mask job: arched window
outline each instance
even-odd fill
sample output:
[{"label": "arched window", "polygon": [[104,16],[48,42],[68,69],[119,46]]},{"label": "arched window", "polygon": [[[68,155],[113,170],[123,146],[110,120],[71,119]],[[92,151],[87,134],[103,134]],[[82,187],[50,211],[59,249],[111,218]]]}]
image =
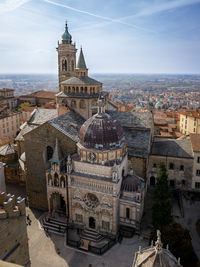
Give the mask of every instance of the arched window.
[{"label": "arched window", "polygon": [[72,93],[75,93],[75,87],[72,87]]},{"label": "arched window", "polygon": [[68,106],[67,100],[63,99],[65,100],[62,100],[62,105],[64,106]]},{"label": "arched window", "polygon": [[76,108],[76,101],[74,100],[71,101],[71,106],[72,108]]},{"label": "arched window", "polygon": [[54,186],[58,187],[59,186],[59,182],[58,175],[56,172],[54,175]]},{"label": "arched window", "polygon": [[53,155],[53,148],[51,146],[47,146],[46,151],[46,156],[48,162],[52,157]]},{"label": "arched window", "polygon": [[60,187],[65,188],[65,180],[64,176],[61,176],[60,181]]},{"label": "arched window", "polygon": [[84,100],[80,100],[79,105],[80,108],[82,109],[86,108],[86,105]]},{"label": "arched window", "polygon": [[62,61],[62,71],[67,71],[67,61],[68,60],[64,59]]},{"label": "arched window", "polygon": [[74,61],[72,59],[71,64],[71,70],[74,71]]},{"label": "arched window", "polygon": [[51,186],[52,186],[52,178],[51,174],[48,174],[48,185]]},{"label": "arched window", "polygon": [[83,93],[83,89],[84,90],[82,86],[81,88],[81,93]]},{"label": "arched window", "polygon": [[126,208],[126,218],[129,219],[130,219],[130,209],[128,208]]}]

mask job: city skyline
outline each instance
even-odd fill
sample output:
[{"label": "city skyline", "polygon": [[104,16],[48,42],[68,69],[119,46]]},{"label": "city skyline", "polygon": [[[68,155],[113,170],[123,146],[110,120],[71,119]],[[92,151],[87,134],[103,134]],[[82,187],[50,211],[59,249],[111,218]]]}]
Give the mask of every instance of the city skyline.
[{"label": "city skyline", "polygon": [[150,1],[126,1],[126,6],[121,0],[105,2],[89,1],[85,2],[81,1],[35,0],[4,0],[0,5],[0,22],[2,26],[0,32],[0,54],[1,60],[0,73],[57,73],[57,57],[56,46],[64,30],[65,21],[68,20],[69,31],[79,50],[82,45],[88,69],[93,73],[177,73],[200,74],[200,61],[199,48],[200,44],[199,27],[200,18],[198,16],[200,9],[200,0],[180,0],[164,1],[160,0]]}]

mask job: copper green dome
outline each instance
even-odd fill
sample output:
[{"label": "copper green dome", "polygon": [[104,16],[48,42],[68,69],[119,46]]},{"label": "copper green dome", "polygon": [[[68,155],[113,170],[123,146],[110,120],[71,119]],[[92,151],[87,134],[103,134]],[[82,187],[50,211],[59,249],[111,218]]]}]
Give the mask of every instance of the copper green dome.
[{"label": "copper green dome", "polygon": [[62,38],[63,41],[67,41],[71,43],[72,39],[72,37],[70,33],[68,31],[67,21],[65,27],[65,32],[63,33]]}]

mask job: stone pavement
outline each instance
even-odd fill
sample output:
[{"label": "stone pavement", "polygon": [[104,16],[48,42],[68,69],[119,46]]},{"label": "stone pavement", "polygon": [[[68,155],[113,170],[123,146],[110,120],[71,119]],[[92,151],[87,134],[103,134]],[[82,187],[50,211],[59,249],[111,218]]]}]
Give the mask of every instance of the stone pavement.
[{"label": "stone pavement", "polygon": [[149,244],[145,241],[136,236],[130,239],[123,239],[121,244],[118,243],[103,255],[102,256],[98,256],[84,252],[79,251],[73,248],[67,247],[65,244],[65,237],[59,236],[52,234],[48,237],[40,226],[39,222],[39,218],[42,214],[38,211],[27,208],[27,214],[29,214],[32,221],[31,226],[27,226],[28,231],[29,243],[29,247],[32,267],[119,267],[131,267],[135,252],[138,250],[139,246],[145,247]]},{"label": "stone pavement", "polygon": [[186,200],[183,196],[184,218],[177,218],[176,221],[180,223],[183,227],[188,229],[190,231],[190,235],[192,239],[192,244],[195,252],[198,258],[200,259],[200,238],[196,230],[196,223],[199,218],[200,220],[200,201],[194,201]]}]

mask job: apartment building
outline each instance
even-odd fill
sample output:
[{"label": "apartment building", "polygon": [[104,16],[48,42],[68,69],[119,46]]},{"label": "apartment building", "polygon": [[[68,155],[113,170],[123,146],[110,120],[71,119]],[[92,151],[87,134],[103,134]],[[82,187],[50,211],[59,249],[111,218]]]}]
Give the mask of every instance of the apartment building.
[{"label": "apartment building", "polygon": [[11,110],[17,107],[17,98],[14,97],[14,89],[2,88],[4,89],[0,89],[0,104],[4,104],[8,106],[7,107]]},{"label": "apartment building", "polygon": [[190,134],[190,139],[192,147],[194,161],[193,162],[193,172],[192,185],[192,189],[196,190],[200,190],[200,134]]},{"label": "apartment building", "polygon": [[200,110],[196,111],[191,111],[187,110],[189,111],[181,111],[180,114],[180,132],[186,135],[188,135],[192,133],[199,134],[200,134]]},{"label": "apartment building", "polygon": [[17,136],[16,135],[19,129],[21,121],[21,112],[17,112],[9,110],[4,110],[4,112],[0,113],[0,137],[9,137],[13,138]]}]

